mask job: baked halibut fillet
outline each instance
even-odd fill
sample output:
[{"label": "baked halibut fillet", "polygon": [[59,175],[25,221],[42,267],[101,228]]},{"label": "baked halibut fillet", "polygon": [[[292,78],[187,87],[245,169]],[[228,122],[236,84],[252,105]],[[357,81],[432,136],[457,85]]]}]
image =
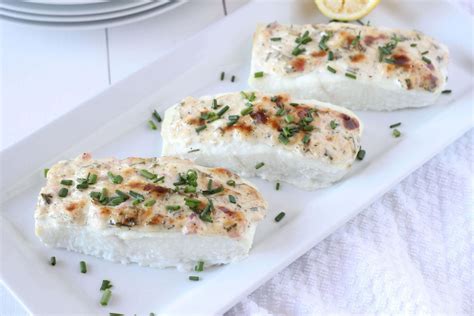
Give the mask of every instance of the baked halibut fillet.
[{"label": "baked halibut fillet", "polygon": [[362,129],[360,120],[349,110],[322,102],[307,100],[292,100],[288,94],[276,94],[272,95],[255,92],[238,92],[219,95],[215,97],[188,98],[166,110],[162,127],[163,147],[163,155],[177,156],[192,159],[197,163],[209,166],[224,166],[244,176],[258,176],[268,180],[285,181],[301,188],[309,190],[327,186],[340,179],[348,172],[360,148],[360,140]]},{"label": "baked halibut fillet", "polygon": [[171,157],[153,158],[128,158],[123,160],[109,159],[93,160],[89,154],[84,154],[73,160],[60,161],[48,171],[46,185],[41,189],[35,214],[35,224],[36,234],[46,245],[63,248],[121,263],[137,263],[144,266],[159,267],[177,267],[181,269],[191,269],[197,261],[203,261],[208,265],[229,263],[246,257],[251,247],[257,223],[266,215],[267,204],[260,194],[252,185],[235,174],[223,168],[205,168],[189,161]]},{"label": "baked halibut fillet", "polygon": [[298,98],[319,100],[358,110],[370,110],[385,111],[411,107],[423,107],[434,103],[444,88],[447,80],[449,53],[447,47],[428,36],[416,31],[392,29],[341,23],[297,25],[285,25],[274,22],[268,25],[259,25],[254,36],[250,77],[248,82],[252,88],[272,93],[285,91]]}]

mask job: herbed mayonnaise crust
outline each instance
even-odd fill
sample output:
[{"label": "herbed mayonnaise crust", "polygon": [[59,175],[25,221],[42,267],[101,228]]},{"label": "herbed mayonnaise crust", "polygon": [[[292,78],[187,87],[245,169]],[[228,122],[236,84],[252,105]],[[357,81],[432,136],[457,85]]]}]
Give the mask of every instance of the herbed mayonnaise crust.
[{"label": "herbed mayonnaise crust", "polygon": [[439,92],[445,85],[449,52],[447,48],[433,39],[417,31],[389,29],[343,23],[336,23],[309,25],[283,25],[276,22],[268,25],[258,27],[254,39],[253,63],[255,72],[263,72],[263,76],[270,74],[276,74],[284,77],[301,75],[309,72],[318,71],[330,73],[356,80],[375,81],[379,80],[396,82],[396,86],[402,87],[407,90],[419,90],[431,92]]},{"label": "herbed mayonnaise crust", "polygon": [[128,158],[123,160],[109,159],[93,160],[89,154],[84,154],[73,160],[62,161],[53,166],[47,174],[47,184],[40,192],[35,215],[36,220],[55,220],[57,224],[89,226],[94,229],[118,228],[137,231],[148,232],[174,230],[185,234],[224,235],[233,238],[238,238],[243,235],[251,223],[261,220],[265,216],[267,204],[255,188],[235,174],[223,168],[207,168],[196,165],[189,161],[171,157],[153,158]]},{"label": "herbed mayonnaise crust", "polygon": [[175,107],[176,114],[171,115],[170,124],[173,128],[165,132],[170,140],[189,143],[191,151],[193,144],[208,144],[225,143],[232,139],[257,144],[273,146],[332,164],[351,164],[360,147],[360,139],[362,128],[359,119],[350,111],[321,102],[292,100],[288,94],[283,93],[272,95],[252,91],[221,94],[215,97],[204,97],[199,99],[191,97],[186,98]]}]

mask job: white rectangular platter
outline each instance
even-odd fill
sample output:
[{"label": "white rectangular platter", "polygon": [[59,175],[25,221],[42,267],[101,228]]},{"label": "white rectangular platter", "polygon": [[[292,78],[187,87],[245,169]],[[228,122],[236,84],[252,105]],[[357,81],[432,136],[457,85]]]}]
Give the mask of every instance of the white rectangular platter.
[{"label": "white rectangular platter", "polygon": [[[365,124],[363,147],[367,152],[366,158],[355,165],[349,176],[331,188],[306,193],[283,183],[281,191],[274,191],[274,183],[252,179],[270,203],[270,213],[258,229],[254,246],[248,259],[235,264],[208,269],[201,274],[201,282],[189,282],[187,273],[169,269],[162,270],[113,263],[62,250],[46,248],[35,238],[33,213],[38,192],[44,181],[42,170],[58,160],[71,158],[85,151],[92,152],[95,157],[159,156],[161,146],[160,132],[148,129],[146,122],[154,108],[163,113],[164,109],[188,95],[198,96],[245,89],[249,69],[252,35],[257,22],[322,23],[329,21],[316,12],[313,2],[285,1],[260,1],[252,2],[183,43],[174,51],[105,91],[26,139],[1,152],[1,278],[28,310],[34,314],[69,313],[106,314],[110,312],[145,315],[151,312],[175,314],[215,314],[222,313],[335,230],[447,145],[473,126],[473,54],[471,41],[472,20],[446,2],[432,1],[384,1],[369,17],[372,25],[418,29],[442,41],[451,49],[451,59],[448,88],[453,90],[453,94],[441,96],[438,104],[428,108],[385,113],[357,112]],[[110,279],[114,286],[109,306],[101,308],[99,287],[103,279]],[[401,138],[393,138],[388,125],[401,121]],[[88,274],[80,274],[78,265],[80,260],[87,260],[89,268]],[[273,219],[282,210],[288,215],[277,224]],[[49,257],[55,255],[59,264],[53,267],[48,264]],[[221,70],[226,72],[226,81],[219,81]],[[231,74],[237,77],[235,84],[229,81]]]}]

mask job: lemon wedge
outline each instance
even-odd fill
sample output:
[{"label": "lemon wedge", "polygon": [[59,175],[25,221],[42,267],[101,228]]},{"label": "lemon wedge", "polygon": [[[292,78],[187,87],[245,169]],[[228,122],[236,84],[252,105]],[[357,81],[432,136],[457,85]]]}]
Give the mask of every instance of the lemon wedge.
[{"label": "lemon wedge", "polygon": [[351,21],[359,19],[365,16],[369,13],[379,4],[380,0],[315,0],[315,2],[322,14],[332,19],[344,21]]}]

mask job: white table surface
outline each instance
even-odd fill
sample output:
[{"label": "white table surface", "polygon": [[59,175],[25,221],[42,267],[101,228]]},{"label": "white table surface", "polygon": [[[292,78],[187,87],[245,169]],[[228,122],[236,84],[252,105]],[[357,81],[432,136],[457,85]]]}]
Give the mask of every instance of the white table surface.
[{"label": "white table surface", "polygon": [[[162,15],[136,23],[113,28],[82,31],[73,31],[39,28],[0,21],[0,105],[0,150],[8,147],[24,138],[114,83],[143,67],[171,49],[179,42],[198,32],[219,19],[224,18],[224,0],[193,0],[183,6]],[[25,308],[0,284],[0,315],[26,315]],[[229,15],[249,0],[225,0],[225,10]],[[474,10],[472,0],[458,0],[457,3],[473,15]]]}]

